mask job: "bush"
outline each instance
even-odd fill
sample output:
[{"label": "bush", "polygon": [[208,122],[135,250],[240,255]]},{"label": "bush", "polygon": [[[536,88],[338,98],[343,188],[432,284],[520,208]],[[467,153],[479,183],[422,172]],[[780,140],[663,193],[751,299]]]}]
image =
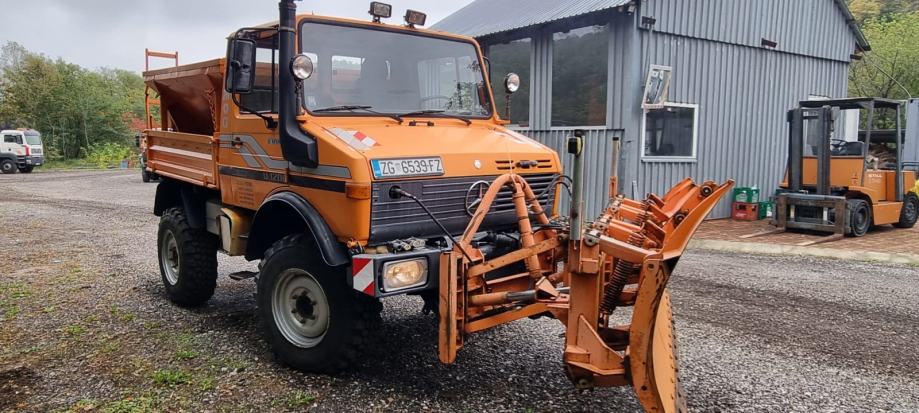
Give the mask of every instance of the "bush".
[{"label": "bush", "polygon": [[87,152],[86,160],[93,165],[100,168],[118,167],[122,160],[127,159],[133,155],[133,149],[125,144],[117,143],[108,142],[104,143],[91,145],[86,152]]}]

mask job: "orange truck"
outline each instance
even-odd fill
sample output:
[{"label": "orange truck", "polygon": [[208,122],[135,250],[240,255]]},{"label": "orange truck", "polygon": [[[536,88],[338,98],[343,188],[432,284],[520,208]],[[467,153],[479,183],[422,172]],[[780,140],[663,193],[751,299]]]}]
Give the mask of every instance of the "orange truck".
[{"label": "orange truck", "polygon": [[[381,297],[406,294],[420,295],[424,309],[440,314],[440,360],[450,364],[468,334],[527,316],[552,316],[569,325],[566,343],[566,372],[580,387],[632,384],[646,408],[676,411],[681,405],[673,348],[669,302],[663,285],[693,231],[731,184],[681,182],[668,195],[635,202],[616,195],[599,218],[582,229],[580,173],[564,177],[560,156],[544,145],[505,127],[495,108],[486,62],[477,43],[469,37],[422,29],[426,15],[409,9],[403,26],[383,23],[391,14],[391,5],[371,3],[372,22],[297,14],[293,0],[281,0],[279,22],[238,29],[229,36],[226,58],[144,72],[146,84],[159,95],[160,122],[144,132],[146,172],[159,177],[153,212],[161,218],[157,241],[161,275],[168,298],[181,306],[202,305],[214,294],[218,252],[260,261],[258,273],[232,273],[234,279],[256,278],[258,313],[268,342],[278,360],[300,370],[322,372],[338,371],[356,359],[380,321]],[[628,328],[608,326],[612,308],[633,305],[638,319],[630,360]],[[572,217],[558,217],[559,194],[565,188],[572,189]],[[519,77],[508,73],[503,89],[510,94],[519,86]],[[583,140],[576,136],[569,145],[578,160]]]}]

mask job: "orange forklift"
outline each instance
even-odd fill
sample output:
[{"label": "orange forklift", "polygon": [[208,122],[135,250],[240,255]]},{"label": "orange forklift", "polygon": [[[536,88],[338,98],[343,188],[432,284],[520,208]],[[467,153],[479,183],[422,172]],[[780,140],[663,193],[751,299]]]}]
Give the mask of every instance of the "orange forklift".
[{"label": "orange forklift", "polygon": [[[800,107],[788,112],[789,134],[789,152],[786,176],[776,196],[776,211],[774,223],[780,231],[798,229],[834,233],[830,236],[806,244],[835,240],[847,235],[857,237],[864,236],[871,226],[891,224],[900,228],[910,228],[915,225],[919,211],[919,197],[910,191],[916,180],[916,170],[904,170],[903,153],[906,137],[901,126],[902,102],[888,99],[860,97],[830,100],[800,102]],[[865,128],[858,141],[848,141],[835,134],[838,113],[842,110],[858,110],[860,115],[864,114]],[[878,109],[896,117],[890,121],[896,128],[895,139],[876,142],[871,139]]]}]

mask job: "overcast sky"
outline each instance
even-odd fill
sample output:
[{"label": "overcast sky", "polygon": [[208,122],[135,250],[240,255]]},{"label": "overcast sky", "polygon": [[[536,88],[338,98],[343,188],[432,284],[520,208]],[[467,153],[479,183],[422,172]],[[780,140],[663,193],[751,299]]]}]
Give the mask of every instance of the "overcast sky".
[{"label": "overcast sky", "polygon": [[[161,51],[179,51],[180,63],[189,63],[219,57],[225,53],[226,35],[240,27],[255,25],[278,19],[278,0],[4,0],[0,0],[0,7],[3,23],[0,27],[0,45],[10,41],[18,42],[31,51],[63,59],[89,68],[110,67],[142,71],[144,64],[143,48]],[[305,0],[297,2],[298,12],[368,19],[369,0]],[[393,17],[389,22],[398,23],[407,8],[428,13],[428,26],[471,2],[471,0],[393,0]]]}]

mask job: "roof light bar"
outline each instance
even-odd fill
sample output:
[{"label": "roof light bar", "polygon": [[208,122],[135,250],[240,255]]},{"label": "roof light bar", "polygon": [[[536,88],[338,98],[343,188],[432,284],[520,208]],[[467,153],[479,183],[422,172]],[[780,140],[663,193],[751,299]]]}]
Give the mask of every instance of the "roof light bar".
[{"label": "roof light bar", "polygon": [[373,22],[380,22],[380,18],[391,18],[392,6],[388,4],[374,1],[370,3],[370,8],[369,12],[373,17]]},{"label": "roof light bar", "polygon": [[409,27],[424,26],[426,21],[426,14],[415,10],[408,9],[404,17],[406,22]]}]

